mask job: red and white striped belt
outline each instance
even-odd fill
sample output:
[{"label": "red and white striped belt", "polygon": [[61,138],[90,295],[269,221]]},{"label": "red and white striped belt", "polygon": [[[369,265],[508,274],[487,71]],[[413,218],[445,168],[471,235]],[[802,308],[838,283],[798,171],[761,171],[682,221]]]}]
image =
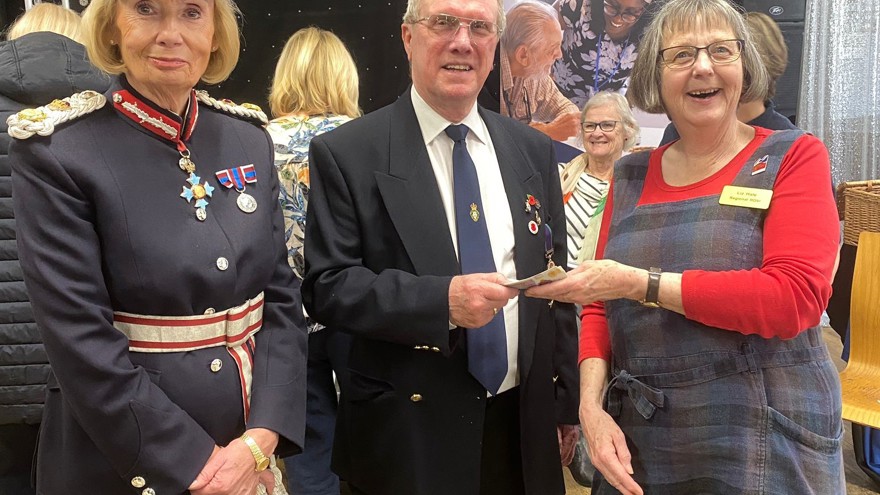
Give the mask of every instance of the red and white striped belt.
[{"label": "red and white striped belt", "polygon": [[130,352],[165,353],[191,351],[213,347],[225,346],[236,363],[240,377],[245,420],[249,416],[250,394],[252,381],[253,357],[255,346],[254,335],[261,329],[264,299],[262,292],[238,306],[208,315],[180,316],[162,316],[144,315],[122,312],[114,312],[114,327],[128,337]]},{"label": "red and white striped belt", "polygon": [[153,353],[189,351],[224,345],[231,348],[240,346],[261,329],[264,297],[262,292],[255,297],[238,306],[214,314],[187,316],[164,316],[142,315],[123,312],[114,312],[114,326],[129,338],[129,349],[134,352],[149,352]]}]

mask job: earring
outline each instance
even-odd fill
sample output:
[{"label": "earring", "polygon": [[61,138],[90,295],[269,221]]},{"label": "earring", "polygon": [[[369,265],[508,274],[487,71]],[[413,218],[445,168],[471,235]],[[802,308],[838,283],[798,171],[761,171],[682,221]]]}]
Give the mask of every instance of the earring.
[{"label": "earring", "polygon": [[112,40],[109,40],[110,45],[116,45],[116,41],[111,39]]}]

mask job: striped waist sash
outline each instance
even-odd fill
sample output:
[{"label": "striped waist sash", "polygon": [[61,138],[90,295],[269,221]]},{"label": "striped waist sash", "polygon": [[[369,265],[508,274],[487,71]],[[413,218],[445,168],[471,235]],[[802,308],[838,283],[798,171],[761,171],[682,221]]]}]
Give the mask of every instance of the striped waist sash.
[{"label": "striped waist sash", "polygon": [[114,327],[128,337],[130,352],[165,353],[191,351],[213,347],[225,346],[235,362],[237,366],[241,384],[245,422],[249,413],[253,366],[253,355],[255,346],[254,335],[261,329],[263,312],[264,296],[262,292],[240,305],[223,311],[205,315],[183,316],[164,316],[142,315],[123,312],[114,312]]}]

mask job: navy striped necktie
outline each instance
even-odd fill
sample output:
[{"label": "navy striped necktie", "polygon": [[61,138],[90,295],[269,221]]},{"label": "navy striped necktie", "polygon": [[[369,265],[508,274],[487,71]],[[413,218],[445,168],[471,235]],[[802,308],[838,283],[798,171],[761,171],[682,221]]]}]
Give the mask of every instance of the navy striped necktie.
[{"label": "navy striped necktie", "polygon": [[[479,181],[474,163],[467,150],[466,137],[469,130],[466,125],[449,125],[444,132],[454,141],[453,154],[453,169],[454,203],[461,274],[480,273],[492,273],[496,271],[480,191]],[[467,348],[469,371],[490,393],[496,394],[507,373],[508,368],[506,335],[503,308],[495,314],[491,321],[483,327],[467,330]]]}]

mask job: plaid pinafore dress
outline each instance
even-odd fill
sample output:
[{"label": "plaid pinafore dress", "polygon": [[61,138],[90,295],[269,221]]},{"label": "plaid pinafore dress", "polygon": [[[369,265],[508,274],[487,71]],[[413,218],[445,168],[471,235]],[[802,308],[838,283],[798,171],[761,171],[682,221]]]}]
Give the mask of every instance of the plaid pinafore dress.
[{"label": "plaid pinafore dress", "polygon": [[[709,327],[665,309],[644,307],[635,301],[622,299],[605,303],[613,350],[612,375],[605,407],[622,428],[633,456],[634,478],[648,494],[763,494],[832,495],[845,493],[841,449],[842,429],[840,388],[837,371],[829,358],[818,327],[809,328],[791,340],[772,339]],[[649,153],[626,156],[615,168],[612,224],[604,257],[639,268],[658,267],[671,273],[694,269],[713,271],[750,269],[761,266],[764,210],[719,205],[719,195],[668,203],[636,206],[644,185]],[[771,134],[739,171],[733,185],[772,190],[783,157],[802,131],[782,131]],[[754,162],[767,155],[766,171],[752,175]],[[606,483],[600,483],[593,494],[618,493]]]}]

